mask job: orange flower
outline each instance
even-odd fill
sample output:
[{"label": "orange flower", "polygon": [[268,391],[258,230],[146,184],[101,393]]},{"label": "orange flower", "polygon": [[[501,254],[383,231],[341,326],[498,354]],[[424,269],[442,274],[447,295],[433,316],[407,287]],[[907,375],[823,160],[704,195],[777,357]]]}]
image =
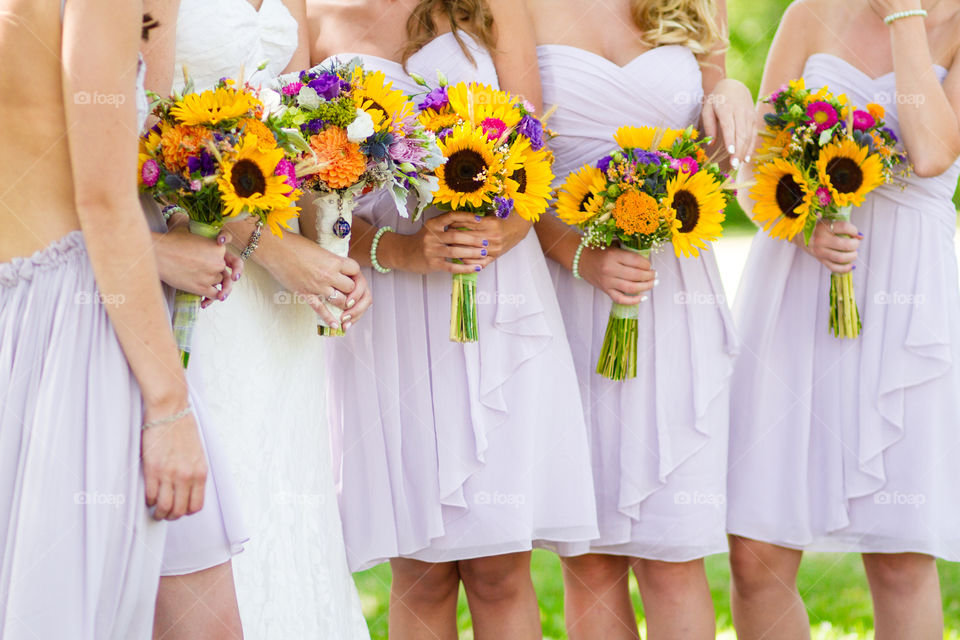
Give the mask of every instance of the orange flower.
[{"label": "orange flower", "polygon": [[874,119],[879,120],[883,119],[885,112],[884,107],[878,104],[874,103],[867,103],[866,109]]},{"label": "orange flower", "polygon": [[319,162],[327,164],[317,173],[319,179],[323,181],[332,189],[343,189],[354,185],[366,169],[366,158],[361,152],[358,144],[349,141],[345,130],[337,127],[332,127],[310,138],[310,145],[317,155]]},{"label": "orange flower", "polygon": [[702,148],[697,148],[696,153],[696,160],[698,164],[702,164],[706,163],[708,159],[707,155]]},{"label": "orange flower", "polygon": [[200,151],[212,137],[211,133],[206,127],[187,125],[177,125],[167,129],[162,133],[160,141],[162,158],[164,162],[169,168],[181,171],[186,171],[188,158],[199,155]]},{"label": "orange flower", "polygon": [[262,149],[268,149],[275,148],[277,144],[276,138],[270,130],[262,121],[251,118],[246,118],[239,121],[238,127],[243,131],[243,135],[252,134],[256,136],[258,140],[258,146]]},{"label": "orange flower", "polygon": [[660,222],[659,216],[660,208],[656,200],[648,194],[634,191],[627,191],[618,197],[616,201],[613,216],[617,226],[628,234],[652,234],[659,228]]}]

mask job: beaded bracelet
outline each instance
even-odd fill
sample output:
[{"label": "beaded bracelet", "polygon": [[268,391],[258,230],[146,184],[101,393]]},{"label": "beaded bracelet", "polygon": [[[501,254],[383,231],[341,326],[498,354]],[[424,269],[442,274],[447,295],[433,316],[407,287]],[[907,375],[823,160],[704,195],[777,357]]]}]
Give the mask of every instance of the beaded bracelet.
[{"label": "beaded bracelet", "polygon": [[578,247],[574,256],[572,267],[572,275],[577,279],[583,279],[581,275],[579,270],[579,266],[583,250],[586,246],[584,242],[581,242]]},{"label": "beaded bracelet", "polygon": [[263,224],[263,222],[258,220],[255,228],[251,235],[247,245],[240,255],[241,260],[246,261],[259,246]]},{"label": "beaded bracelet", "polygon": [[170,218],[177,212],[182,212],[186,213],[182,207],[178,205],[168,205],[162,208],[162,214],[165,222],[169,222]]},{"label": "beaded bracelet", "polygon": [[147,422],[144,423],[141,428],[143,430],[174,423],[184,418],[193,412],[193,407],[189,404],[185,409],[173,415],[163,418]]},{"label": "beaded bracelet", "polygon": [[392,269],[383,267],[379,262],[377,256],[377,250],[381,238],[385,233],[395,231],[391,226],[384,226],[378,230],[373,239],[370,251],[371,264],[378,273],[385,274],[390,273]]},{"label": "beaded bracelet", "polygon": [[892,13],[884,18],[884,22],[886,25],[890,25],[895,21],[904,18],[917,16],[922,17],[927,17],[928,13],[925,9],[916,9],[914,10],[909,10]]}]

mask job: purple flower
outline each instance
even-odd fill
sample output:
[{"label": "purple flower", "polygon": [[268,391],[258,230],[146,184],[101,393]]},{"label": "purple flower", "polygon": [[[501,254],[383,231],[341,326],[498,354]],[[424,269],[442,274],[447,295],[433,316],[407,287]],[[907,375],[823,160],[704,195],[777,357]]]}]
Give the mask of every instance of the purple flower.
[{"label": "purple flower", "polygon": [[608,155],[600,159],[597,163],[597,168],[604,173],[607,172],[612,161],[612,157]]},{"label": "purple flower", "polygon": [[299,82],[294,82],[284,86],[282,90],[283,95],[288,96],[294,96],[298,95],[303,86],[303,84]]},{"label": "purple flower", "polygon": [[643,150],[634,150],[634,155],[638,164],[642,164],[657,165],[661,164],[661,157],[656,153]]},{"label": "purple flower", "polygon": [[437,134],[438,140],[442,141],[454,133],[452,128],[446,128],[442,130]]},{"label": "purple flower", "polygon": [[531,144],[531,148],[535,151],[539,150],[545,145],[544,136],[544,132],[542,124],[538,119],[529,115],[525,115],[521,120],[517,127],[517,132],[530,140]]},{"label": "purple flower", "polygon": [[895,143],[900,141],[899,140],[899,139],[893,130],[888,127],[883,127],[882,131],[886,132]]},{"label": "purple flower", "polygon": [[188,170],[191,175],[198,171],[204,177],[212,175],[216,172],[216,163],[212,155],[203,149],[199,156],[192,156],[187,159]]},{"label": "purple flower", "polygon": [[316,134],[320,133],[323,129],[325,124],[324,120],[317,118],[318,119],[313,119],[307,122],[304,126],[310,134]]},{"label": "purple flower", "polygon": [[419,106],[420,111],[431,109],[438,111],[449,105],[449,100],[446,89],[442,87],[439,87],[429,92]]},{"label": "purple flower", "polygon": [[154,159],[145,160],[141,170],[141,178],[144,185],[148,187],[152,187],[157,183],[160,172],[158,163]]},{"label": "purple flower", "polygon": [[390,145],[389,152],[391,158],[399,164],[407,162],[416,163],[423,159],[427,153],[423,146],[419,141],[403,138]]},{"label": "purple flower", "polygon": [[505,219],[509,216],[514,207],[514,203],[513,199],[496,196],[494,200],[495,213],[498,218]]},{"label": "purple flower", "polygon": [[275,171],[275,175],[284,176],[286,182],[291,188],[291,190],[297,188],[298,184],[295,165],[289,159],[282,159],[277,165]]},{"label": "purple flower", "polygon": [[344,84],[336,74],[328,73],[321,73],[318,78],[309,82],[308,86],[314,90],[327,101],[334,100],[339,96]]}]

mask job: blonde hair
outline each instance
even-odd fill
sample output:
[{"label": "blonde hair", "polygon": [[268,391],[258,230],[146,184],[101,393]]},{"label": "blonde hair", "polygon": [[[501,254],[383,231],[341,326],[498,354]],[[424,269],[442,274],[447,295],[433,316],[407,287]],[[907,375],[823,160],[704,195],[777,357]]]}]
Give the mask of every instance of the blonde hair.
[{"label": "blonde hair", "polygon": [[471,63],[476,62],[458,31],[465,31],[475,38],[481,45],[491,51],[495,48],[494,25],[493,17],[485,0],[420,0],[407,21],[407,33],[408,41],[401,58],[405,65],[411,56],[439,35],[439,31],[436,19],[438,15],[445,16],[457,41]]},{"label": "blonde hair", "polygon": [[727,46],[727,41],[716,18],[718,8],[716,0],[631,0],[631,14],[635,23],[642,33],[641,38],[644,44],[652,48],[665,45],[679,45],[686,46],[698,56],[704,56]]}]

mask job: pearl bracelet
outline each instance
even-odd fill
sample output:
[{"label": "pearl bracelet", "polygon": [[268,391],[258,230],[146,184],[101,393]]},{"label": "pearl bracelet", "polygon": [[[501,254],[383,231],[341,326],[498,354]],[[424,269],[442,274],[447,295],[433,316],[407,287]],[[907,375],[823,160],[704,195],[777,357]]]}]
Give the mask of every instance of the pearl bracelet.
[{"label": "pearl bracelet", "polygon": [[578,247],[574,256],[572,267],[572,275],[577,279],[583,279],[581,275],[579,270],[579,266],[583,250],[586,246],[584,242],[581,242]]},{"label": "pearl bracelet", "polygon": [[247,245],[240,255],[240,257],[244,262],[248,260],[255,250],[259,247],[259,243],[261,238],[263,224],[262,220],[258,220],[255,228],[250,237]]},{"label": "pearl bracelet", "polygon": [[168,205],[162,208],[162,214],[165,222],[169,222],[170,219],[175,213],[180,212],[186,213],[182,207],[178,205]]},{"label": "pearl bracelet", "polygon": [[192,405],[188,405],[184,410],[168,417],[147,422],[142,425],[141,429],[144,430],[163,425],[171,424],[180,420],[191,414],[193,411]]},{"label": "pearl bracelet", "polygon": [[371,264],[378,273],[385,274],[390,273],[392,269],[383,267],[379,262],[377,256],[377,250],[381,238],[385,233],[395,231],[391,226],[384,226],[378,230],[373,239],[370,251]]},{"label": "pearl bracelet", "polygon": [[884,22],[886,25],[890,25],[895,21],[904,18],[917,16],[920,17],[926,17],[929,13],[923,9],[916,9],[914,10],[909,10],[892,13],[884,18]]}]

